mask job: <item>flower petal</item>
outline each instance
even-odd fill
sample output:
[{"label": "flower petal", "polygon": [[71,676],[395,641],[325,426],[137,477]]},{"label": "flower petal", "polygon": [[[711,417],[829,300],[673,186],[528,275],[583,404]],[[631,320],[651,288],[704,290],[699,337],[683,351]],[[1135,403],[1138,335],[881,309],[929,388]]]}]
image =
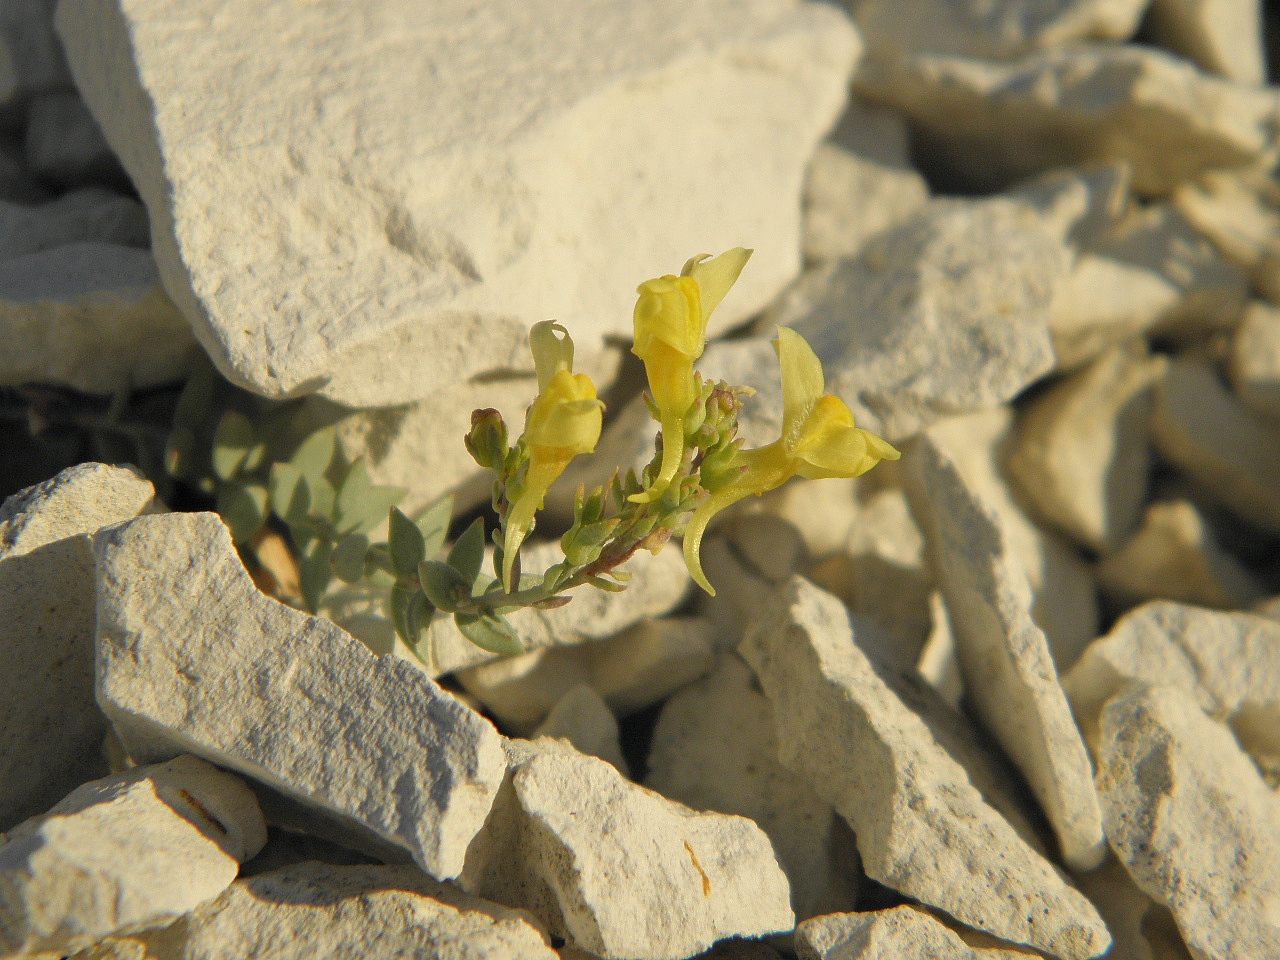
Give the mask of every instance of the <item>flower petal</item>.
[{"label": "flower petal", "polygon": [[696,281],[700,289],[703,318],[709,317],[735,283],[752,254],[752,249],[736,247],[712,259],[709,254],[701,254],[690,259],[682,269],[681,276],[690,277]]},{"label": "flower petal", "polygon": [[[549,320],[535,323],[530,330],[529,343],[537,372],[539,392],[545,391],[554,376],[561,371],[572,371],[574,344],[566,328],[557,322]],[[563,334],[563,338],[556,337],[556,330]]]},{"label": "flower petal", "polygon": [[783,415],[783,436],[789,438],[800,428],[800,424],[824,393],[825,381],[820,361],[812,349],[800,334],[786,327],[778,327],[778,338],[773,343],[779,357],[784,408]]},{"label": "flower petal", "polygon": [[705,325],[698,284],[689,277],[676,277],[668,275],[647,281],[638,287],[638,298],[633,315],[634,341],[632,352],[643,359],[652,350],[655,340],[664,343],[680,353],[695,359],[700,356],[705,346]]}]

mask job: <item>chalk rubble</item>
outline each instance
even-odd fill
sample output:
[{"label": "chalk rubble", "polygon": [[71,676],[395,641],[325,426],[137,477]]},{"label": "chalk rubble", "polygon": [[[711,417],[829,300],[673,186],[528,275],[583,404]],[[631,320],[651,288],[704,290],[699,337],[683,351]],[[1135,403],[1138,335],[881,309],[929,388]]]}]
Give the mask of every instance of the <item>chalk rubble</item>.
[{"label": "chalk rubble", "polygon": [[891,909],[854,913],[835,913],[807,920],[797,926],[795,941],[798,960],[897,960],[908,957],[927,957],[931,960],[1013,960],[1026,954],[1012,950],[975,948],[968,945],[959,935],[923,909],[913,906],[899,906]]},{"label": "chalk rubble", "polygon": [[65,469],[54,478],[10,496],[0,508],[0,616],[9,675],[0,689],[0,830],[40,813],[87,779],[107,772],[99,750],[108,725],[93,700],[94,673],[95,580],[91,542],[83,535],[156,509],[153,486],[132,469],[88,463]]},{"label": "chalk rubble", "polygon": [[1254,410],[1280,422],[1280,308],[1255,300],[1247,307],[1242,322],[1233,334],[1227,364],[1229,378],[1235,393],[1242,402]]},{"label": "chalk rubble", "polygon": [[150,516],[100,532],[94,542],[98,581],[96,694],[128,754],[142,763],[188,751],[258,780],[323,820],[327,818],[395,855],[410,856],[425,872],[444,880],[461,872],[466,848],[487,817],[506,767],[499,735],[486,721],[399,657],[378,657],[331,622],[302,614],[259,593],[241,564],[227,530],[215,514]]},{"label": "chalk rubble", "polygon": [[565,740],[580,753],[600,759],[610,764],[625,778],[631,779],[629,768],[620,746],[618,721],[609,706],[595,689],[584,683],[573,687],[556,702],[540,725],[530,736],[534,740],[544,737]]},{"label": "chalk rubble", "polygon": [[1267,83],[1266,56],[1263,44],[1263,10],[1261,0],[1151,0],[1146,23],[1152,41],[1193,61],[1205,70],[1244,84],[1260,87]]}]

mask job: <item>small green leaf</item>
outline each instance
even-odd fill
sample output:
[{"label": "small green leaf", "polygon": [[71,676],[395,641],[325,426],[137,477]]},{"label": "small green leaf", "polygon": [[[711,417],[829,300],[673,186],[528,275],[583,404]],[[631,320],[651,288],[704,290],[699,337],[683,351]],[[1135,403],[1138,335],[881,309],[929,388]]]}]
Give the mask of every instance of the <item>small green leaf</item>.
[{"label": "small green leaf", "polygon": [[305,520],[311,509],[311,500],[310,491],[301,470],[289,463],[274,463],[271,469],[268,482],[272,510],[290,526],[297,526]]},{"label": "small green leaf", "polygon": [[216,508],[229,528],[234,542],[238,545],[246,542],[261,529],[266,519],[267,493],[265,487],[256,484],[248,485],[232,482],[224,484],[219,493]]},{"label": "small green leaf", "polygon": [[472,615],[456,614],[455,621],[461,633],[475,645],[486,651],[504,656],[515,655],[525,652],[514,630],[503,617],[484,617]]},{"label": "small green leaf", "polygon": [[308,436],[297,448],[290,459],[289,463],[312,481],[325,480],[327,472],[332,463],[336,442],[336,429],[331,426],[317,431]]},{"label": "small green leaf", "polygon": [[367,537],[361,534],[351,534],[341,540],[335,547],[329,559],[332,572],[342,581],[348,583],[357,583],[365,577],[365,559],[368,552],[369,542]]},{"label": "small green leaf", "polygon": [[180,394],[174,410],[173,419],[174,427],[186,427],[194,431],[204,422],[214,399],[216,376],[213,365],[202,352]]},{"label": "small green leaf", "polygon": [[422,642],[435,614],[435,609],[421,591],[414,591],[409,603],[407,614],[407,625],[411,639],[406,641],[411,648],[418,652],[417,647]]},{"label": "small green leaf", "polygon": [[598,576],[592,576],[587,579],[587,583],[606,592],[615,593],[620,593],[626,590],[626,583],[620,583]]},{"label": "small green leaf", "polygon": [[391,507],[389,517],[388,544],[394,569],[401,577],[410,578],[416,571],[419,563],[426,558],[426,545],[423,533],[416,524],[397,508]]},{"label": "small green leaf", "polygon": [[257,443],[252,423],[242,414],[236,411],[226,411],[220,420],[215,431],[211,456],[212,466],[217,477],[222,480],[230,480],[240,469]]},{"label": "small green leaf", "polygon": [[398,488],[372,485],[364,460],[358,460],[350,467],[337,492],[333,510],[333,520],[336,533],[367,532],[379,524],[387,515],[390,508],[402,498],[404,491]]},{"label": "small green leaf", "polygon": [[411,643],[411,633],[408,618],[409,608],[414,592],[410,590],[396,586],[391,589],[389,605],[389,613],[397,634],[406,644]]},{"label": "small green leaf", "polygon": [[424,538],[425,558],[432,558],[440,550],[446,538],[453,511],[454,499],[452,495],[447,495],[429,506],[415,521]]},{"label": "small green leaf", "polygon": [[304,475],[304,479],[309,495],[311,503],[309,515],[327,521],[331,521],[334,511],[336,496],[336,490],[329,481],[323,478],[311,478]]},{"label": "small green leaf", "polygon": [[332,578],[330,559],[332,552],[332,545],[324,540],[317,540],[312,543],[304,553],[299,563],[299,580],[305,606],[310,613],[316,613],[327,588]]},{"label": "small green leaf", "polygon": [[449,552],[446,563],[464,577],[468,587],[478,578],[484,559],[485,535],[483,518],[477,518],[458,539]]},{"label": "small green leaf", "polygon": [[452,612],[457,609],[459,599],[470,595],[471,582],[449,564],[424,559],[418,566],[418,575],[422,591],[435,608],[448,612]]}]

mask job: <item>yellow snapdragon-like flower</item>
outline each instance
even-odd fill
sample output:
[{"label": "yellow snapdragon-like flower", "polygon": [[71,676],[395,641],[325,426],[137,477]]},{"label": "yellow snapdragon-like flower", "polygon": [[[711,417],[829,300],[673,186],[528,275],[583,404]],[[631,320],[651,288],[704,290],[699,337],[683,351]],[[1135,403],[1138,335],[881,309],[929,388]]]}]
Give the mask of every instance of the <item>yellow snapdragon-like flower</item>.
[{"label": "yellow snapdragon-like flower", "polygon": [[901,453],[877,435],[855,426],[853,414],[847,405],[837,397],[824,393],[825,385],[821,363],[806,341],[796,331],[780,326],[774,346],[779,356],[784,407],[782,437],[764,447],[740,452],[738,463],[745,468],[739,477],[715,492],[697,508],[684,534],[684,553],[687,567],[697,583],[711,595],[715,594],[700,565],[700,544],[707,525],[715,514],[752,494],[759,495],[774,489],[796,474],[811,479],[856,477],[866,472],[883,459],[897,460]]},{"label": "yellow snapdragon-like flower", "polygon": [[666,275],[640,284],[634,315],[634,343],[631,351],[644,362],[650,393],[660,414],[663,454],[658,474],[648,491],[630,497],[638,503],[656,500],[664,493],[678,469],[684,452],[684,419],[699,395],[693,376],[693,365],[705,348],[708,317],[732,287],[753,251],[745,248],[734,248],[713,259],[706,253],[689,259],[678,276]]},{"label": "yellow snapdragon-like flower", "polygon": [[512,504],[506,521],[503,562],[503,589],[510,593],[514,560],[521,545],[532,527],[535,513],[542,508],[547,491],[575,456],[593,452],[601,432],[603,403],[597,399],[596,387],[587,375],[572,373],[573,344],[566,329],[553,321],[544,321],[533,325],[529,338],[538,378],[539,393],[527,413],[523,438],[527,447],[529,459],[522,490]]}]

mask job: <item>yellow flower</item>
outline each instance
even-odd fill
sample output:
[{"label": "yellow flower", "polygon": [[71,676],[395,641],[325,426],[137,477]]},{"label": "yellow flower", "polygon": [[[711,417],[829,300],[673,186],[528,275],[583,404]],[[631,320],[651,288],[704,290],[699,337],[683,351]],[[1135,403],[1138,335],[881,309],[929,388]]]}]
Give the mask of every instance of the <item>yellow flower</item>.
[{"label": "yellow flower", "polygon": [[775,489],[795,474],[810,479],[858,477],[872,468],[882,459],[897,460],[901,453],[881,438],[856,426],[850,408],[837,397],[824,393],[825,383],[820,361],[804,339],[790,328],[780,327],[774,345],[779,357],[784,408],[782,437],[761,448],[741,452],[738,462],[745,469],[739,477],[715,492],[695,512],[684,534],[684,553],[687,567],[697,583],[712,596],[716,595],[700,566],[700,545],[706,527],[715,514],[750,495],[759,495]]},{"label": "yellow flower", "polygon": [[[533,325],[529,338],[538,378],[539,392],[527,413],[523,437],[529,457],[522,490],[512,503],[506,522],[503,564],[503,589],[510,593],[514,560],[521,544],[533,526],[534,514],[543,507],[546,492],[576,455],[594,452],[601,431],[603,403],[598,400],[595,386],[586,374],[572,374],[573,344],[564,326],[552,321],[544,321]],[[564,334],[563,339],[556,337],[557,330]]]},{"label": "yellow flower", "polygon": [[663,494],[679,468],[684,448],[684,418],[699,395],[693,376],[693,364],[705,349],[707,320],[735,282],[753,251],[736,247],[711,260],[708,254],[698,255],[686,262],[679,277],[668,275],[641,283],[634,313],[634,341],[632,352],[645,363],[650,392],[659,411],[664,453],[658,474],[649,490],[629,498],[637,503],[655,500]]}]

